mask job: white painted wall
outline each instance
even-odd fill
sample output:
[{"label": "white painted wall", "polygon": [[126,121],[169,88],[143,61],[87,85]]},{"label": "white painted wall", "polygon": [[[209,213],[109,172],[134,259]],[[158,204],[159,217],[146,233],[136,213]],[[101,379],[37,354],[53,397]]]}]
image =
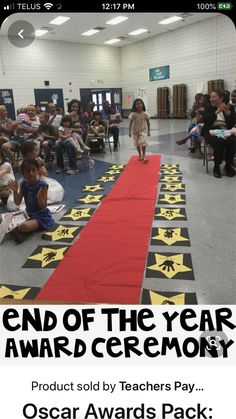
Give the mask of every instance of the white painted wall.
[{"label": "white painted wall", "polygon": [[[236,87],[236,37],[235,28],[231,20],[220,14],[218,16],[187,27],[126,46],[121,48],[80,44],[75,43],[37,40],[27,48],[14,48],[6,37],[0,37],[1,48],[2,52],[0,59],[0,88],[13,88],[16,108],[24,104],[34,103],[34,88],[45,88],[43,80],[50,80],[50,88],[63,88],[64,98],[79,98],[79,88],[90,88],[120,87],[127,91],[133,91],[135,95],[140,88],[148,91],[146,99],[148,106],[148,111],[151,116],[156,115],[156,88],[166,86],[171,87],[175,84],[187,83],[188,101],[188,108],[190,108],[196,91],[197,82],[203,82],[205,93],[207,89],[207,81],[213,79],[225,79],[225,88],[231,90]],[[170,79],[153,82],[149,82],[149,68],[158,67],[164,65],[170,65]]]},{"label": "white painted wall", "polygon": [[[203,82],[204,88],[204,93],[207,93],[207,81],[214,79],[224,79],[225,83],[225,88],[231,91],[236,87],[236,34],[234,24],[229,18],[224,15],[219,14],[218,16],[175,31],[160,35],[147,40],[126,46],[121,49],[122,79],[122,85],[123,91],[132,91],[137,92],[137,88],[147,89],[148,112],[152,116],[157,113],[156,99],[158,87],[171,87],[175,84],[181,84],[183,83],[187,85],[187,105],[189,109],[192,104],[194,95],[197,93],[196,86],[198,82]],[[149,82],[149,69],[170,64],[170,79]],[[172,88],[169,93],[172,95]]]},{"label": "white painted wall", "polygon": [[[2,60],[0,60],[0,88],[9,88],[13,89],[15,104],[16,108],[24,104],[34,103],[34,88],[45,88],[44,81],[49,80],[51,85],[47,88],[63,88],[64,98],[79,98],[79,88],[88,88],[121,87],[121,80],[120,73],[121,69],[120,60],[120,49],[118,48],[103,46],[97,46],[65,42],[35,40],[30,46],[23,48],[16,48],[8,41],[7,37],[0,36],[2,55]],[[73,85],[68,85],[70,81]]]}]

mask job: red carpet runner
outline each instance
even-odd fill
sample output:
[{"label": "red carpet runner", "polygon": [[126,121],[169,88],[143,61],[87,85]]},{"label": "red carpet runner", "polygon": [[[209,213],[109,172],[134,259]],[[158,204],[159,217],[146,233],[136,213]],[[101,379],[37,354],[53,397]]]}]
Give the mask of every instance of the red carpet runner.
[{"label": "red carpet runner", "polygon": [[38,295],[37,300],[53,300],[90,303],[138,304],[145,266],[156,199],[160,165],[160,156],[149,156],[149,161],[146,165],[138,161],[136,157],[132,157],[107,197],[103,201],[81,233],[79,239],[72,245],[58,267],[53,273]]}]

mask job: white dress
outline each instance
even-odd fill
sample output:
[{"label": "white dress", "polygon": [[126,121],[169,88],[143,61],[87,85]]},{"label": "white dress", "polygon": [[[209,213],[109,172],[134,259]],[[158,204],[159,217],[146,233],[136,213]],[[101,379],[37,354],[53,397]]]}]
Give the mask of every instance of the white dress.
[{"label": "white dress", "polygon": [[149,116],[146,112],[142,111],[143,112],[132,112],[129,116],[129,120],[133,120],[132,129],[132,135],[135,147],[146,146],[148,145],[147,139],[148,135],[148,128],[147,121],[149,120]]}]

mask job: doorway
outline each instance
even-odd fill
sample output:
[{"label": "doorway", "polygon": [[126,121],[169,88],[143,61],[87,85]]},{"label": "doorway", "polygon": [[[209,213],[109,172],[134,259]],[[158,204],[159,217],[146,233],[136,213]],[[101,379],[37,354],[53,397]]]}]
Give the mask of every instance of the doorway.
[{"label": "doorway", "polygon": [[80,89],[80,97],[83,109],[84,110],[86,110],[89,102],[92,101],[96,104],[94,110],[99,111],[101,111],[102,107],[102,102],[106,100],[110,103],[114,103],[121,112],[122,94],[122,89],[120,88],[105,88],[103,89]]},{"label": "doorway", "polygon": [[111,103],[111,94],[110,90],[106,90],[108,91],[99,91],[93,92],[91,91],[92,96],[92,100],[95,104],[94,110],[98,111],[102,110],[102,102],[105,101],[109,101],[107,102]]}]

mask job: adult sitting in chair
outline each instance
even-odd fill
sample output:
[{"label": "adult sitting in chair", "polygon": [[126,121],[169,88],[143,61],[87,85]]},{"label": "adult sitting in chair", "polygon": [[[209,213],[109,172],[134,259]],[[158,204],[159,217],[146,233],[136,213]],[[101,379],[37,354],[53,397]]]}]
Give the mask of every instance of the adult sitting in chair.
[{"label": "adult sitting in chair", "polygon": [[73,132],[74,132],[80,135],[83,139],[84,140],[86,139],[87,131],[88,128],[86,123],[83,117],[82,111],[82,107],[81,102],[76,99],[73,99],[68,105],[68,109],[70,117],[71,117],[72,123],[71,127],[73,128]]},{"label": "adult sitting in chair", "polygon": [[8,117],[8,113],[5,105],[1,105],[0,108],[0,148],[2,144],[7,142],[9,141],[9,137],[12,135],[13,131],[13,124],[11,119],[9,118]]},{"label": "adult sitting in chair", "polygon": [[235,125],[235,110],[233,106],[229,104],[229,96],[222,90],[216,90],[212,91],[210,98],[211,105],[207,107],[203,113],[202,117],[204,124],[202,131],[202,135],[204,136],[206,142],[212,146],[214,150],[214,159],[215,165],[213,171],[216,178],[221,178],[220,164],[222,163],[225,150],[225,171],[227,176],[231,177],[235,175],[235,171],[232,167],[235,147],[235,136],[232,135],[226,138],[219,138],[216,136],[212,136],[209,131],[217,129],[225,130],[230,129]]}]

